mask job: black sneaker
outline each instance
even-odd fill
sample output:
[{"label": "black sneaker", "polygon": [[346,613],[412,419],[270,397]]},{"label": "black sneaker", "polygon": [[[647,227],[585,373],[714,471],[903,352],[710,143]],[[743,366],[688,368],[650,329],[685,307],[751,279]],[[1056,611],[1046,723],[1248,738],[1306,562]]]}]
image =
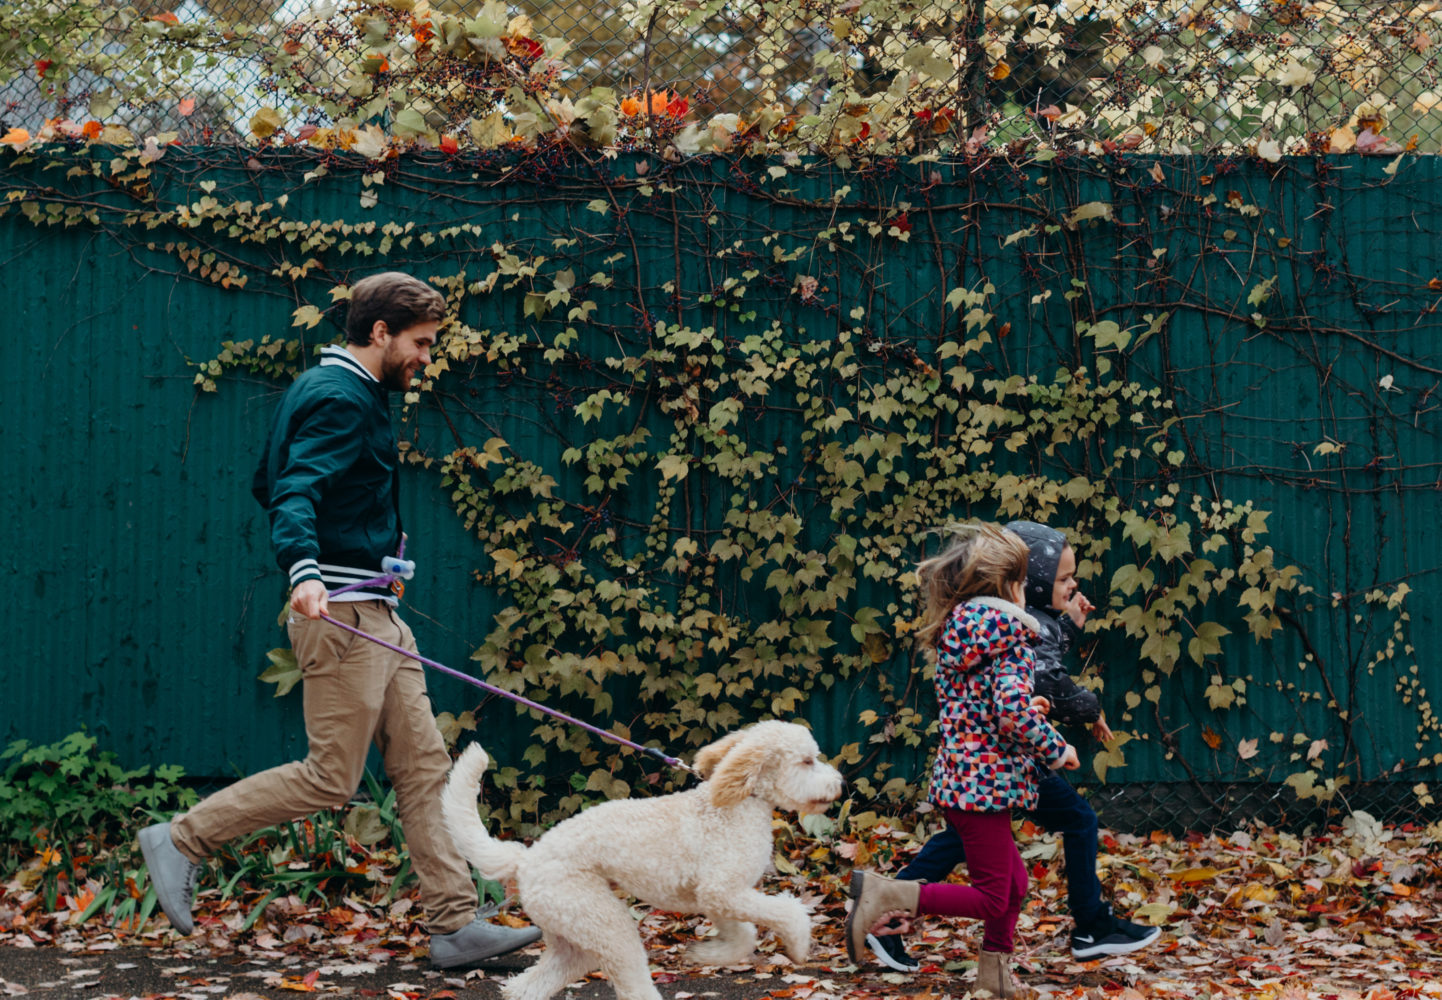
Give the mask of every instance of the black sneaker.
[{"label": "black sneaker", "polygon": [[920,970],[920,964],[907,953],[903,937],[898,934],[889,934],[883,935],[867,934],[866,942],[873,954],[880,963],[894,970],[904,972],[915,972]]},{"label": "black sneaker", "polygon": [[1077,928],[1070,935],[1071,953],[1076,960],[1089,960],[1102,957],[1128,954],[1148,946],[1157,940],[1161,932],[1159,927],[1144,926],[1109,914],[1107,921],[1085,930]]}]

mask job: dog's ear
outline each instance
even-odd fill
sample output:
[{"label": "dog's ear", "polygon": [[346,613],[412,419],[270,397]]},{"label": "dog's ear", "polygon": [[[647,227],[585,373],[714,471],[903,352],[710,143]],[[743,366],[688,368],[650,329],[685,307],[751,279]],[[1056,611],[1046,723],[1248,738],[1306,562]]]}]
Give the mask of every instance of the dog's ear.
[{"label": "dog's ear", "polygon": [[760,741],[751,741],[735,747],[722,758],[707,782],[711,802],[714,806],[722,808],[739,805],[754,792],[772,748]]},{"label": "dog's ear", "polygon": [[697,754],[693,764],[703,780],[709,779],[719,763],[743,738],[744,730],[737,730],[702,748]]}]

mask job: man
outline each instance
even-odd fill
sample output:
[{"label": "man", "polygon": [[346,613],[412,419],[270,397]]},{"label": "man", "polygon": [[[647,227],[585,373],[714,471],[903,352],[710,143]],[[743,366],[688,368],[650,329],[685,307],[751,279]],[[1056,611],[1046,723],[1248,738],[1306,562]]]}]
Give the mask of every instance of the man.
[{"label": "man", "polygon": [[450,759],[434,720],[421,664],[321,620],[322,613],[408,650],[417,649],[412,632],[396,613],[396,597],[382,585],[329,596],[328,591],[379,576],[382,558],[396,553],[403,538],[397,503],[398,455],[390,420],[388,392],[405,390],[429,359],[445,309],[444,297],[428,284],[403,273],[387,272],[362,279],[351,289],[345,346],[326,347],[319,364],[300,375],[281,399],[251,491],[269,514],[272,545],[292,587],[288,634],[302,674],[308,753],[305,759],[252,775],[208,797],[187,813],[140,831],[139,839],[160,904],[177,931],[191,933],[195,879],[201,859],[234,837],[347,802],[359,785],[371,740],[378,746],[393,784],[431,935],[430,961],[441,969],[471,964],[523,947],[541,937],[536,928],[513,929],[488,923],[477,913],[475,888],[467,865],[444,830],[438,806]]}]

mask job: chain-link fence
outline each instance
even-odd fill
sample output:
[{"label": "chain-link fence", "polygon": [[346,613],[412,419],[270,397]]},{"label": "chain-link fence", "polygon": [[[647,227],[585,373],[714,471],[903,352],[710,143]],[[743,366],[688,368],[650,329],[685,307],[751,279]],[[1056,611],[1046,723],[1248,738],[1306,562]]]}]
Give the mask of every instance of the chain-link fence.
[{"label": "chain-link fence", "polygon": [[49,119],[94,129],[114,123],[142,135],[173,132],[183,141],[293,140],[334,125],[371,122],[400,133],[486,144],[528,132],[527,114],[562,123],[605,104],[610,122],[590,133],[600,144],[645,144],[669,120],[703,123],[731,114],[722,124],[794,146],[860,142],[880,152],[1011,144],[1172,152],[1243,148],[1268,157],[1305,152],[1435,152],[1442,92],[1433,40],[1442,41],[1442,6],[1434,0],[1394,3],[1371,0],[1088,0],[903,3],[898,0],[667,0],[578,4],[553,0],[388,0],[183,0],[119,6],[97,0],[19,0],[0,14],[0,107],[5,125],[34,131]]},{"label": "chain-link fence", "polygon": [[1434,803],[1423,805],[1409,783],[1379,781],[1363,784],[1327,801],[1299,800],[1290,787],[1280,784],[1204,782],[1194,783],[1116,783],[1104,786],[1090,786],[1085,793],[1106,827],[1112,831],[1143,834],[1153,830],[1165,830],[1177,834],[1189,831],[1234,830],[1255,824],[1286,830],[1326,829],[1354,812],[1364,812],[1389,825],[1413,824],[1423,826],[1442,820],[1442,809]]}]

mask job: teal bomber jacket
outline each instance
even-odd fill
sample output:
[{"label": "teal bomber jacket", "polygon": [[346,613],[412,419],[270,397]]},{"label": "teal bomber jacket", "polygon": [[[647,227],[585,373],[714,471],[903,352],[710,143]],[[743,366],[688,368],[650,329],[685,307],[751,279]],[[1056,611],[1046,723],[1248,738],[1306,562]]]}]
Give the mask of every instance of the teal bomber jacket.
[{"label": "teal bomber jacket", "polygon": [[[268,513],[272,543],[279,567],[288,574],[291,587],[307,579],[321,579],[329,590],[379,575],[382,557],[396,553],[403,533],[397,504],[398,456],[391,424],[387,389],[341,346],[323,348],[320,364],[302,373],[284,394],[273,419],[265,449],[252,483],[252,493]],[[387,588],[379,586],[356,593],[389,599]]]}]

